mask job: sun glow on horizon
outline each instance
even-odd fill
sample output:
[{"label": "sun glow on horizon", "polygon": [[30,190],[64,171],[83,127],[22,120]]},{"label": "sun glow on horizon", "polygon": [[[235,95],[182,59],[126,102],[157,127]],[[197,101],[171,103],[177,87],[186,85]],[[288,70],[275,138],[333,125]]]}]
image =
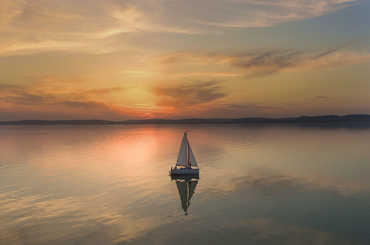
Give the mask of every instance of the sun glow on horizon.
[{"label": "sun glow on horizon", "polygon": [[[154,118],[223,117],[237,117],[254,116],[273,117],[322,114],[343,114],[370,113],[370,85],[369,81],[370,49],[368,42],[370,20],[363,10],[370,10],[370,4],[360,0],[330,1],[279,1],[256,4],[254,0],[227,3],[222,0],[199,2],[163,1],[158,5],[152,1],[146,1],[121,3],[114,0],[101,1],[93,0],[88,6],[82,1],[23,1],[3,0],[0,5],[0,120],[49,119],[96,119],[117,120]],[[349,32],[348,26],[358,26]],[[213,6],[211,12],[207,6]]]}]

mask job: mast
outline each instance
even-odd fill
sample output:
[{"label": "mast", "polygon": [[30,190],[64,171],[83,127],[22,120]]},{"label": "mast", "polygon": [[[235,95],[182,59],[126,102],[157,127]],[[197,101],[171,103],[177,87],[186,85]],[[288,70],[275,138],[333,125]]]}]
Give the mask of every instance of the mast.
[{"label": "mast", "polygon": [[188,168],[197,167],[197,163],[196,161],[190,145],[187,136],[187,132],[185,132],[182,139],[180,147],[179,152],[177,159],[176,166],[180,166]]},{"label": "mast", "polygon": [[189,143],[187,137],[187,132],[184,133],[184,134],[186,145],[186,167],[189,168],[191,167],[190,158],[190,152]]},{"label": "mast", "polygon": [[190,159],[190,154],[189,143],[187,139],[187,165],[190,169],[191,166]]}]

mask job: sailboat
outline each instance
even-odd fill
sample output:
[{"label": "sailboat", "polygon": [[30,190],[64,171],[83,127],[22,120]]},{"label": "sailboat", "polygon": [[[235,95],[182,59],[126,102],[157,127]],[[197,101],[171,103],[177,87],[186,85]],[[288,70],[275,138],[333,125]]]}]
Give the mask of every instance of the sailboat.
[{"label": "sailboat", "polygon": [[181,143],[177,160],[175,167],[170,169],[170,174],[172,177],[177,176],[198,176],[199,174],[199,168],[189,143],[187,136],[187,132],[185,132]]},{"label": "sailboat", "polygon": [[190,205],[190,201],[192,197],[195,192],[195,189],[198,183],[198,179],[190,178],[186,178],[188,179],[176,179],[176,185],[180,196],[182,208],[186,216],[188,213],[188,209]]}]

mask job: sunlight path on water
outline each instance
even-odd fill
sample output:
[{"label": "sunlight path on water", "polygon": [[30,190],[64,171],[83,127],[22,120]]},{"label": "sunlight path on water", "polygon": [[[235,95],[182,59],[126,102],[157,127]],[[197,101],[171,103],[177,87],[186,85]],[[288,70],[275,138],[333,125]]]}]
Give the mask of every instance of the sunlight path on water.
[{"label": "sunlight path on water", "polygon": [[[367,148],[370,142],[370,130],[365,129],[290,127],[249,127],[234,125],[181,125],[171,126],[134,125],[130,126],[56,126],[0,127],[0,244],[123,244],[127,243],[138,244],[156,243],[160,244],[185,243],[203,244],[211,242],[215,244],[234,243],[241,240],[248,240],[255,244],[295,244],[299,240],[301,244],[367,244],[370,240],[368,233],[364,228],[370,220],[368,209],[370,205],[370,164],[370,153]],[[175,164],[182,135],[185,130],[189,130],[189,140],[200,169],[200,177],[190,201],[186,217],[182,209],[181,195],[175,182],[170,180],[167,170]],[[186,232],[190,236],[180,239],[182,232]]]}]

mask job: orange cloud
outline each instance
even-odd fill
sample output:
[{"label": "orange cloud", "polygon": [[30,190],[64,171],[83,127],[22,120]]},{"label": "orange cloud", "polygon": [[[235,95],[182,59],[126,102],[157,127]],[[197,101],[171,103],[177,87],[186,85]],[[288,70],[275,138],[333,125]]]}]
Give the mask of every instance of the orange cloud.
[{"label": "orange cloud", "polygon": [[121,87],[100,88],[92,89],[73,89],[64,91],[60,88],[50,86],[38,87],[39,83],[34,83],[33,85],[27,86],[0,84],[0,120],[9,119],[19,120],[22,119],[37,119],[41,118],[50,119],[59,119],[68,118],[75,119],[98,118],[117,120],[142,117],[149,111],[142,108],[138,108],[125,106],[118,106],[107,102],[101,99],[110,96],[114,93],[118,93],[125,89]]},{"label": "orange cloud", "polygon": [[221,98],[225,97],[225,94],[221,90],[217,82],[213,81],[206,82],[196,82],[189,84],[181,84],[176,86],[168,87],[155,87],[154,92],[159,98],[157,105],[176,107],[185,107],[189,106],[202,104],[214,101]]}]

